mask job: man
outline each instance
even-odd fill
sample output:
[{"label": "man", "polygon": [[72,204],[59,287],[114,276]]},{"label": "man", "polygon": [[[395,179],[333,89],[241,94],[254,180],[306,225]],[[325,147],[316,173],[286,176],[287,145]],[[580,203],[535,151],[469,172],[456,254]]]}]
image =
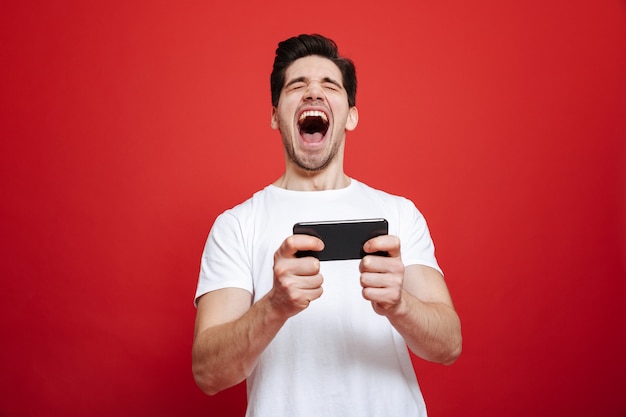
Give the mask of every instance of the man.
[{"label": "man", "polygon": [[[447,364],[454,362],[461,352],[460,323],[434,255],[434,249],[425,220],[410,200],[375,190],[344,174],[343,165],[346,132],[357,128],[356,77],[353,62],[339,55],[334,41],[318,35],[301,35],[279,43],[271,77],[272,105],[271,125],[281,133],[286,165],[284,175],[248,200],[218,216],[211,230],[203,255],[196,298],[197,314],[193,352],[193,372],[198,386],[211,395],[247,379],[248,416],[403,416],[426,416],[426,410],[406,346],[425,360]],[[362,248],[369,254],[358,260],[321,261],[312,256],[298,257],[297,251],[321,251],[325,244],[316,237],[292,234],[292,226],[298,221],[387,218],[390,234],[369,239]],[[387,256],[377,256],[376,252],[387,252]]]}]

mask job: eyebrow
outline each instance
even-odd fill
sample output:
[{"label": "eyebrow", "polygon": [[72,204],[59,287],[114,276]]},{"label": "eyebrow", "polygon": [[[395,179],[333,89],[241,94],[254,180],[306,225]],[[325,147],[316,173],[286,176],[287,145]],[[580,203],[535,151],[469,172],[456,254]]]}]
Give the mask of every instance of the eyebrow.
[{"label": "eyebrow", "polygon": [[[291,80],[285,84],[284,88],[286,88],[296,83],[301,82],[306,82],[309,80],[305,77],[298,77],[292,80]],[[322,79],[322,83],[330,83],[340,88],[344,88],[343,87],[340,83],[329,77],[325,77]]]}]

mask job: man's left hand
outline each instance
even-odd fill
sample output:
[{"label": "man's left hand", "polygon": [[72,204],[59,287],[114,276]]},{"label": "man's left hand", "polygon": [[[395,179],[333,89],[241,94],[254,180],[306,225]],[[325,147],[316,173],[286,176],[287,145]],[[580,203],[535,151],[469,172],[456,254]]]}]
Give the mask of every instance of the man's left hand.
[{"label": "man's left hand", "polygon": [[[370,239],[364,245],[364,251],[370,255],[366,255],[360,262],[360,281],[363,288],[362,293],[363,297],[371,302],[376,313],[386,316],[397,311],[401,305],[405,270],[400,253],[400,241],[397,236],[385,235]],[[387,252],[388,256],[371,255],[378,251]]]}]

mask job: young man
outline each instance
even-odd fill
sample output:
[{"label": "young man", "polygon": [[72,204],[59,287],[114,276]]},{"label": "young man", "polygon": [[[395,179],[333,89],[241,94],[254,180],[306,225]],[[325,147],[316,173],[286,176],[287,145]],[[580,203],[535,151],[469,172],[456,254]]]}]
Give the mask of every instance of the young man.
[{"label": "young man", "polygon": [[[196,297],[197,313],[193,351],[193,371],[198,386],[211,395],[247,379],[248,416],[426,416],[426,410],[406,346],[425,360],[447,364],[454,362],[461,352],[460,323],[434,255],[433,244],[424,218],[411,201],[376,190],[344,174],[343,165],[346,132],[356,128],[359,114],[355,106],[356,78],[353,62],[339,55],[334,41],[318,35],[301,35],[279,43],[271,77],[272,105],[271,126],[282,134],[286,167],[283,176],[248,200],[220,215],[213,224],[203,255]],[[362,248],[369,254],[358,260],[320,261],[313,256],[296,257],[298,251],[321,251],[325,244],[317,237],[291,234],[294,223],[305,221],[344,220],[382,217],[388,220],[390,234],[369,239]],[[388,256],[374,255],[378,251],[387,252]]]}]

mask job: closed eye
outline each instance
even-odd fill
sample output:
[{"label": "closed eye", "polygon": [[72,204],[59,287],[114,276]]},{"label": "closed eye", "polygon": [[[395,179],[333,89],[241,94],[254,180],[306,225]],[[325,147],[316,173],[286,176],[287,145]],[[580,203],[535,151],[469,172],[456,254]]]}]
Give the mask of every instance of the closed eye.
[{"label": "closed eye", "polygon": [[289,91],[296,91],[305,88],[305,83],[301,82],[296,82],[298,83],[293,83],[287,86],[286,89]]},{"label": "closed eye", "polygon": [[[308,83],[304,77],[298,77],[286,83],[284,89],[288,91],[297,91],[301,89],[306,87]],[[321,84],[323,88],[332,91],[341,91],[343,88],[341,84],[333,79],[327,77],[322,80]]]},{"label": "closed eye", "polygon": [[299,77],[292,80],[291,80],[285,84],[284,89],[289,91],[293,90],[297,90],[305,87],[306,85],[305,79],[303,77]]},{"label": "closed eye", "polygon": [[330,78],[325,78],[323,81],[323,87],[335,91],[339,91],[343,89],[342,85],[338,82]]}]

